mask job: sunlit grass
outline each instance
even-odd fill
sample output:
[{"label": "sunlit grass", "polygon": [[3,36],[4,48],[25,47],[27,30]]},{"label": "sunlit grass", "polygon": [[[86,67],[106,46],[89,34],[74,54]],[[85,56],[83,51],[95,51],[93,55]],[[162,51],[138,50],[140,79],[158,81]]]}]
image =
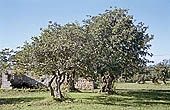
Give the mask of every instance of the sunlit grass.
[{"label": "sunlit grass", "polygon": [[3,110],[170,110],[170,86],[168,85],[163,85],[161,84],[157,85],[147,82],[147,84],[124,83],[117,83],[116,86],[117,90],[117,94],[113,95],[110,95],[100,94],[96,92],[86,91],[79,93],[64,93],[66,99],[62,102],[54,100],[49,94],[49,91],[35,90],[17,90],[19,89],[13,90],[0,90],[0,109]]}]

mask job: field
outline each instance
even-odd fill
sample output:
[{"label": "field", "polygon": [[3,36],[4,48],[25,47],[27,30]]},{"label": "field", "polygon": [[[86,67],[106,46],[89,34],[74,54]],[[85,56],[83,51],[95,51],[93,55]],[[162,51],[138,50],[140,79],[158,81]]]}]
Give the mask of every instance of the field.
[{"label": "field", "polygon": [[116,88],[117,94],[113,95],[109,95],[101,94],[97,93],[97,90],[91,91],[84,91],[80,93],[64,93],[66,98],[65,100],[61,102],[62,101],[55,100],[49,95],[49,91],[25,89],[23,90],[19,89],[9,90],[0,90],[0,109],[3,110],[170,110],[170,84],[166,85],[159,84],[157,85],[147,82],[147,84],[125,83],[118,83],[116,84]]}]

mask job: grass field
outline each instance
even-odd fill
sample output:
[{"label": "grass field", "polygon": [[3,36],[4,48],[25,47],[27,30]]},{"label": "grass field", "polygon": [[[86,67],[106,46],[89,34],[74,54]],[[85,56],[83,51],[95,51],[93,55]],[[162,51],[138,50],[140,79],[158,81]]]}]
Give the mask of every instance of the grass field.
[{"label": "grass field", "polygon": [[27,89],[25,90],[13,89],[15,90],[0,90],[0,109],[3,110],[170,110],[170,84],[166,85],[155,85],[150,83],[146,84],[124,83],[117,83],[116,85],[117,95],[110,95],[100,94],[96,92],[98,90],[90,91],[86,91],[79,93],[64,93],[66,98],[66,100],[61,102],[55,100],[50,96],[48,91],[32,90]]}]

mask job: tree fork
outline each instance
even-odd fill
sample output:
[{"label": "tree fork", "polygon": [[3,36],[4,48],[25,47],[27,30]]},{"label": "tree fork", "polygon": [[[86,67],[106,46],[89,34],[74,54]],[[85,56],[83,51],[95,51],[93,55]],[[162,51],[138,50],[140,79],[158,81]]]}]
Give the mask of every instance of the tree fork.
[{"label": "tree fork", "polygon": [[59,70],[56,76],[55,83],[56,81],[56,97],[59,99],[63,99],[64,97],[61,92],[61,86],[65,79],[65,73],[67,72],[63,72],[60,74]]},{"label": "tree fork", "polygon": [[102,87],[99,92],[101,93],[114,94],[115,92],[113,89],[113,85],[112,85],[115,78],[114,77],[112,74],[109,74],[107,77],[105,76],[102,77]]}]

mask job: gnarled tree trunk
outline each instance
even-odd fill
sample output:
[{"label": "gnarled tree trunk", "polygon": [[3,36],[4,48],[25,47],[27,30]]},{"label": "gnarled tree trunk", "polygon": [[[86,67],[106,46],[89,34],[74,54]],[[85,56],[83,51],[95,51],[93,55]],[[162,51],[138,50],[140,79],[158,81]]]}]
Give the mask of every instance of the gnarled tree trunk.
[{"label": "gnarled tree trunk", "polygon": [[75,72],[77,71],[73,70],[71,74],[67,74],[67,81],[68,89],[70,92],[74,92],[77,91],[75,92],[79,91],[79,90],[75,88]]},{"label": "gnarled tree trunk", "polygon": [[102,78],[102,86],[100,90],[101,93],[106,92],[106,88],[107,84],[106,77],[104,75]]},{"label": "gnarled tree trunk", "polygon": [[155,77],[155,75],[152,79],[152,83],[157,84],[159,84],[158,79],[160,79]]},{"label": "gnarled tree trunk", "polygon": [[55,79],[56,85],[56,98],[60,99],[64,98],[64,97],[61,92],[61,86],[65,79],[65,72],[64,72],[60,74],[60,72],[58,72],[58,74],[56,76],[56,81]]},{"label": "gnarled tree trunk", "polygon": [[113,85],[115,78],[112,74],[107,75],[109,76],[103,76],[102,79],[102,86],[99,92],[101,93],[114,94],[115,92],[113,89]]},{"label": "gnarled tree trunk", "polygon": [[[60,73],[59,69],[57,73],[53,72],[53,76],[49,82],[48,85],[50,92],[51,96],[55,97],[59,99],[65,98],[64,97],[61,92],[61,86],[65,79],[65,72],[61,73]],[[52,86],[52,82],[54,81],[55,78],[56,87],[55,91],[56,91],[54,94],[54,90]]]},{"label": "gnarled tree trunk", "polygon": [[168,84],[166,82],[166,78],[165,75],[162,79],[163,83],[166,84]]},{"label": "gnarled tree trunk", "polygon": [[145,75],[143,75],[140,77],[139,78],[137,81],[138,84],[144,84],[145,82]]},{"label": "gnarled tree trunk", "polygon": [[55,97],[54,90],[52,86],[52,83],[56,77],[56,75],[53,75],[53,76],[49,82],[48,85],[50,91],[50,95],[53,97]]}]

